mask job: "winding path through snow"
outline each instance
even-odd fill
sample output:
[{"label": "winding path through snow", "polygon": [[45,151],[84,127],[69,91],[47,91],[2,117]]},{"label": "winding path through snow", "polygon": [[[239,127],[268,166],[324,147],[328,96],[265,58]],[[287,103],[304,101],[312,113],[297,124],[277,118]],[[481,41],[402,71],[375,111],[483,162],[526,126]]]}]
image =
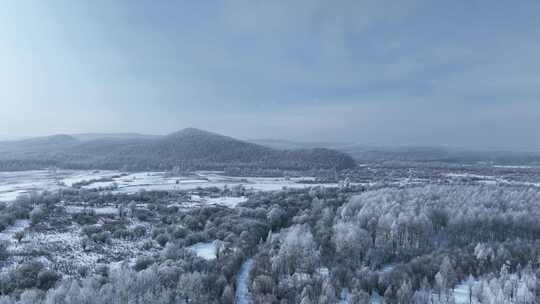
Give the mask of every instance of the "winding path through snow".
[{"label": "winding path through snow", "polygon": [[253,257],[244,262],[237,277],[236,286],[235,304],[252,304],[253,302],[251,296],[249,292],[249,274],[253,266]]}]

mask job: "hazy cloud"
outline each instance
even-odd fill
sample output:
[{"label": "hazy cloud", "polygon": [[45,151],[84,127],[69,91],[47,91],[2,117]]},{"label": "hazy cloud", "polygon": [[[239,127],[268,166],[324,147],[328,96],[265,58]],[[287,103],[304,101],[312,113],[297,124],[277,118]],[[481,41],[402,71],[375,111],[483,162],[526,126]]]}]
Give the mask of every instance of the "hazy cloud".
[{"label": "hazy cloud", "polygon": [[46,5],[38,1],[21,1],[0,10],[0,82],[5,86],[0,92],[0,134],[34,135],[51,133],[125,131],[165,133],[188,126],[195,126],[242,137],[269,137],[310,140],[343,140],[379,144],[435,144],[522,149],[538,149],[540,110],[539,43],[540,26],[536,13],[540,7],[537,1],[504,2],[478,1],[456,1],[444,3],[428,1],[256,1],[236,0],[216,2],[205,1],[113,2],[103,0],[90,3],[61,1]]}]

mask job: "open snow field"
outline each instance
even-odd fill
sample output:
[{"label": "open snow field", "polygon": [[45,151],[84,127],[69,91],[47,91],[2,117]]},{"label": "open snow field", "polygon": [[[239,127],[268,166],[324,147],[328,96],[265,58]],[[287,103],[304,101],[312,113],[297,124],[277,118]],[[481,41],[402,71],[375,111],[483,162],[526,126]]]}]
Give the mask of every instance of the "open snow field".
[{"label": "open snow field", "polygon": [[21,195],[26,195],[35,191],[39,192],[44,190],[53,191],[66,187],[70,187],[74,184],[82,181],[95,180],[113,176],[118,174],[118,172],[110,171],[98,171],[56,170],[35,170],[33,171],[0,172],[0,201],[12,201]]},{"label": "open snow field", "polygon": [[[511,180],[498,176],[483,175],[468,173],[445,173],[441,175],[452,180],[471,180],[475,181],[480,184],[491,185],[504,185],[521,186],[540,187],[540,182],[535,182],[519,181]],[[509,168],[518,169],[527,169],[518,166],[511,167]]]},{"label": "open snow field", "polygon": [[34,191],[41,191],[45,189],[49,189],[53,190],[59,188],[56,178],[52,172],[44,170],[38,171],[5,172],[0,172],[0,201],[10,201],[16,199],[18,195],[28,194]]},{"label": "open snow field", "polygon": [[[214,187],[221,188],[227,187],[231,188],[241,186],[248,190],[259,191],[278,191],[284,188],[337,187],[339,184],[328,184],[314,183],[311,177],[297,178],[273,178],[251,177],[228,177],[215,172],[199,172],[194,175],[182,177],[173,177],[164,172],[123,173],[118,171],[80,170],[61,170],[57,171],[47,170],[38,170],[36,171],[6,172],[0,172],[0,202],[12,201],[21,195],[26,195],[36,191],[55,191],[62,188],[71,187],[75,184],[84,182],[82,188],[91,189],[114,189],[113,192],[120,193],[135,193],[141,190],[160,190],[164,191],[171,190],[191,190]],[[209,198],[207,202],[233,207],[247,199],[243,197],[239,198],[233,197],[224,197],[220,198]]]},{"label": "open snow field", "polygon": [[309,177],[303,178],[275,178],[253,177],[232,177],[221,175],[215,172],[197,172],[195,175],[183,177],[172,177],[164,172],[144,172],[140,173],[134,173],[115,178],[111,181],[93,183],[83,187],[95,189],[117,186],[117,189],[113,192],[130,193],[134,193],[140,190],[190,190],[200,188],[206,188],[215,187],[220,188],[229,187],[242,186],[249,190],[262,191],[277,191],[285,188],[301,188],[322,186],[329,187],[337,187],[339,184],[323,184],[313,183],[313,178]]}]

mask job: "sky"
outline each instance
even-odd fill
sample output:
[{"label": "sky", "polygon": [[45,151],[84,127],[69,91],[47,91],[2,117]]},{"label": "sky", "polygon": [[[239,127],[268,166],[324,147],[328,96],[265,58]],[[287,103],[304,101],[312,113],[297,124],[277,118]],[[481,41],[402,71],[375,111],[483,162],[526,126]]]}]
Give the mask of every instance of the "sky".
[{"label": "sky", "polygon": [[326,0],[139,1],[117,0],[72,1],[68,0],[41,1],[0,1],[0,135],[9,137],[92,132],[134,132],[150,134],[167,134],[186,127],[196,127],[240,138],[266,138],[308,141],[329,141],[352,142],[369,145],[417,145],[540,151],[540,1],[487,1],[465,0],[448,1]]}]

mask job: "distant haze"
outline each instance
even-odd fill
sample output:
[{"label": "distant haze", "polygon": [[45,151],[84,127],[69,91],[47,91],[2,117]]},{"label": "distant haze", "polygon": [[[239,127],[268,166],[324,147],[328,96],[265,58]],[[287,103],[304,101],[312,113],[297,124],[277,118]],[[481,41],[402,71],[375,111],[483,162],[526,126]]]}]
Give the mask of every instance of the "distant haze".
[{"label": "distant haze", "polygon": [[540,151],[540,17],[540,1],[427,1],[323,0],[273,1],[254,0],[208,1],[51,1],[28,0],[5,3],[0,10],[0,139],[59,134],[118,133],[166,134],[191,126],[245,139],[264,138],[312,142],[352,142],[370,145],[417,145]]}]

